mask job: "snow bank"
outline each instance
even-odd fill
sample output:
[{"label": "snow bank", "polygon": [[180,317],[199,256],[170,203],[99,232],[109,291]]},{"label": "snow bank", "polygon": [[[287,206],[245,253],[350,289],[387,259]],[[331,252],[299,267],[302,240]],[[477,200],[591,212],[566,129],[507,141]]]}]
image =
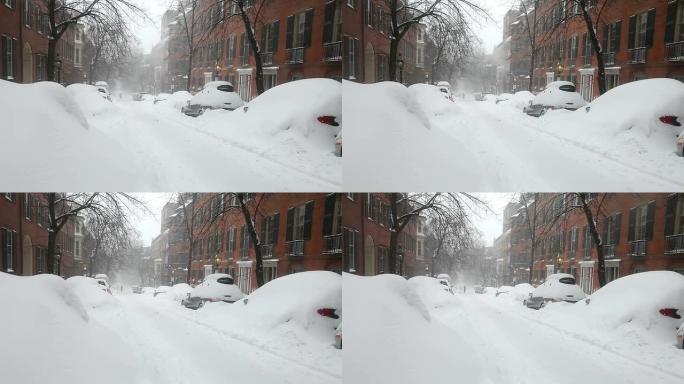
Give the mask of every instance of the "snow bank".
[{"label": "snow bank", "polygon": [[84,112],[93,116],[101,115],[102,114],[115,112],[117,109],[111,101],[109,101],[102,97],[103,94],[98,91],[97,87],[85,84],[73,84],[66,87],[67,91]]},{"label": "snow bank", "polygon": [[[413,106],[412,110],[419,115],[423,115],[430,119],[440,116],[453,114],[459,112],[459,107],[445,98],[443,93],[435,86],[427,84],[415,84],[408,87],[408,93],[411,99],[406,103]],[[429,122],[425,125],[429,126]]]},{"label": "snow bank", "polygon": [[516,109],[521,111],[531,103],[529,102],[535,99],[535,95],[528,91],[521,91],[514,94],[510,96],[507,100],[503,100],[499,102],[499,105],[508,107]]},{"label": "snow bank", "polygon": [[[3,149],[0,153],[0,164],[15,164],[17,158],[23,158],[21,166],[6,167],[2,181],[16,190],[90,190],[94,185],[103,190],[118,190],[121,186],[119,181],[135,182],[140,180],[139,170],[142,165],[132,160],[127,149],[92,127],[88,118],[104,112],[106,101],[84,86],[72,86],[69,90],[55,83],[45,82],[30,84],[17,84],[0,79],[0,114],[2,118],[0,125],[3,131]],[[64,172],[56,172],[50,164],[58,165],[60,169],[78,170],[77,177],[64,177]]]},{"label": "snow bank", "polygon": [[521,302],[529,298],[530,293],[532,293],[535,288],[531,285],[527,283],[520,284],[516,284],[507,296],[516,301]]},{"label": "snow bank", "polygon": [[[176,301],[180,302],[187,297],[188,293],[190,293],[193,289],[191,286],[185,283],[180,283],[170,287],[166,287],[162,292],[157,294],[154,298]],[[145,292],[144,288],[142,292]]]},{"label": "snow bank", "polygon": [[89,308],[94,308],[110,306],[118,306],[119,302],[110,294],[104,291],[99,283],[94,278],[79,276],[75,276],[67,279],[67,283],[83,304]]},{"label": "snow bank", "polygon": [[366,277],[343,274],[343,293],[345,310],[344,381],[357,384],[372,383],[386,383],[405,384],[442,382],[455,374],[461,382],[484,382],[483,374],[487,369],[479,358],[473,356],[470,343],[440,322],[432,319],[420,296],[429,292],[442,295],[431,287],[426,279],[407,281],[400,276],[388,275]]},{"label": "snow bank", "polygon": [[[139,362],[132,360],[126,346],[112,333],[90,318],[79,298],[83,281],[66,282],[57,276],[45,275],[21,277],[0,273],[0,305],[3,310],[0,320],[0,328],[4,330],[0,352],[0,383],[92,383],[94,379],[99,383],[138,383]],[[49,363],[50,369],[41,369],[37,362]]]},{"label": "snow bank", "polygon": [[417,276],[408,280],[408,287],[414,291],[425,305],[430,308],[437,308],[446,305],[453,304],[456,300],[455,296],[445,290],[443,285],[435,278],[423,276]]}]

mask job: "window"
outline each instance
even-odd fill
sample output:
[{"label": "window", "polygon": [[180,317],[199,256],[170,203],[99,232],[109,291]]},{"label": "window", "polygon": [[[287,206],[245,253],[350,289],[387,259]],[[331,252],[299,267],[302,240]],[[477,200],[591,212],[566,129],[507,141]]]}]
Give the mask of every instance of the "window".
[{"label": "window", "polygon": [[347,233],[347,249],[348,269],[350,272],[354,272],[356,268],[355,264],[356,260],[356,251],[357,245],[358,231],[349,229]]},{"label": "window", "polygon": [[267,90],[276,86],[277,84],[277,74],[275,73],[265,73],[263,74],[264,82],[264,86],[265,90]]},{"label": "window", "polygon": [[356,4],[356,0],[347,0],[346,2],[347,6],[352,7],[350,8],[355,8]]},{"label": "window", "polygon": [[570,232],[570,235],[569,250],[571,254],[571,258],[575,258],[574,257],[577,247],[578,232],[577,227],[573,227]]},{"label": "window", "polygon": [[653,36],[655,25],[655,9],[635,15],[631,15],[629,22],[629,49],[651,47],[653,42]]},{"label": "window", "polygon": [[608,283],[619,278],[619,264],[610,264],[612,265],[607,265],[605,268],[606,273],[605,275],[606,279],[606,283]]},{"label": "window", "polygon": [[4,5],[10,8],[14,8],[15,4],[14,0],[4,0]]},{"label": "window", "polygon": [[684,1],[681,0],[676,3],[676,12],[675,37],[675,42],[679,42],[684,41]]},{"label": "window", "polygon": [[665,236],[684,235],[684,194],[673,194],[667,197],[667,202],[665,232]]},{"label": "window", "polygon": [[248,231],[246,226],[242,226],[241,228],[240,237],[240,250],[241,258],[246,260],[249,256],[250,239],[249,235],[249,231]]},{"label": "window", "polygon": [[615,245],[619,243],[621,220],[621,214],[619,212],[615,214],[606,218],[603,230],[603,237],[602,241],[603,245]]},{"label": "window", "polygon": [[279,213],[275,213],[275,214],[262,218],[261,225],[260,244],[264,245],[268,245],[275,244],[277,241],[278,232],[279,224]]},{"label": "window", "polygon": [[14,80],[15,76],[16,54],[15,56],[16,48],[16,39],[10,38],[12,37],[2,36],[1,42],[2,52],[2,57],[3,69],[2,78],[9,80]]},{"label": "window", "polygon": [[0,228],[0,239],[2,246],[2,258],[4,265],[4,270],[9,273],[14,272],[14,259],[16,250],[15,248],[16,236],[16,232],[6,228]]},{"label": "window", "polygon": [[423,68],[424,66],[424,49],[422,46],[418,46],[416,50],[416,67]]},{"label": "window", "polygon": [[339,199],[337,194],[331,194],[325,197],[325,209],[323,221],[323,236],[329,236],[341,234],[341,199]]},{"label": "window", "polygon": [[231,34],[228,39],[227,43],[228,47],[227,50],[227,59],[228,61],[232,61],[235,57],[235,46],[236,36],[233,34]]},{"label": "window", "polygon": [[574,61],[575,61],[577,57],[578,47],[578,37],[579,36],[575,35],[571,37],[570,42],[570,46],[569,57],[571,61],[571,65],[574,65]]},{"label": "window", "polygon": [[277,266],[275,265],[270,265],[266,266],[267,265],[263,266],[263,271],[264,283],[266,283],[270,281],[275,279],[277,276]]},{"label": "window", "polygon": [[629,234],[629,241],[651,240],[653,232],[653,228],[655,212],[655,201],[630,209]]},{"label": "window", "polygon": [[271,53],[276,51],[277,47],[279,32],[279,21],[278,20],[266,24],[262,27],[261,40],[260,44],[262,49],[262,53]]},{"label": "window", "polygon": [[337,42],[341,41],[341,11],[338,7],[338,1],[328,1],[325,6],[324,24],[323,33],[323,44],[328,43]]},{"label": "window", "polygon": [[46,272],[46,249],[44,248],[39,247],[35,247],[34,251],[35,257],[35,262],[34,271],[37,275],[38,274]]},{"label": "window", "polygon": [[345,70],[346,76],[349,80],[356,80],[357,53],[359,41],[355,38],[351,37],[346,37],[347,46],[346,53],[347,53]]},{"label": "window", "polygon": [[603,53],[614,53],[619,51],[620,44],[621,28],[621,21],[616,21],[615,23],[609,24],[604,27],[603,42],[602,41],[603,49]]},{"label": "window", "polygon": [[228,257],[232,256],[235,250],[235,244],[236,228],[232,227],[228,229],[227,235],[228,241],[227,247]]},{"label": "window", "polygon": [[607,90],[609,90],[618,86],[619,84],[619,74],[610,74],[606,73],[606,86]]},{"label": "window", "polygon": [[312,201],[302,205],[288,209],[288,211],[286,241],[309,240],[311,237],[311,231],[313,211],[314,202]]},{"label": "window", "polygon": [[31,28],[31,13],[30,0],[24,0],[23,14],[23,18],[24,24],[26,27]]},{"label": "window", "polygon": [[313,19],[313,9],[309,9],[309,10],[292,15],[287,18],[287,30],[286,47],[287,49],[309,47],[311,43],[311,34]]},{"label": "window", "polygon": [[44,55],[35,55],[35,72],[34,77],[35,81],[43,81],[47,79],[47,57]]},{"label": "window", "polygon": [[386,79],[386,75],[388,74],[387,63],[387,56],[383,55],[376,55],[376,79],[378,82],[387,80]]},{"label": "window", "polygon": [[373,8],[374,10],[373,4],[371,0],[366,0],[365,19],[367,25],[372,28],[374,26],[373,13]]},{"label": "window", "polygon": [[386,261],[387,257],[387,248],[380,246],[378,247],[377,248],[377,253],[378,273],[380,274],[385,272]]}]

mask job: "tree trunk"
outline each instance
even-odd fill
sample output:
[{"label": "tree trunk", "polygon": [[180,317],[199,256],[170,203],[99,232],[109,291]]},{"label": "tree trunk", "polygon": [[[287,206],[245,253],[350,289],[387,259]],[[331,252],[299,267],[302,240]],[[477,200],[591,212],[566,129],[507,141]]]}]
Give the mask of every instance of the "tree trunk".
[{"label": "tree trunk", "polygon": [[57,40],[52,38],[48,38],[48,52],[46,65],[47,77],[47,81],[55,81],[55,70],[56,50],[56,46]]},{"label": "tree trunk", "polygon": [[390,193],[390,210],[391,214],[390,237],[390,241],[388,253],[388,259],[389,265],[388,272],[392,274],[396,274],[396,264],[398,248],[398,237],[401,230],[402,229],[398,219],[398,209],[399,193]]},{"label": "tree trunk", "polygon": [[248,40],[252,49],[255,62],[255,79],[257,94],[258,96],[264,92],[263,72],[263,63],[261,54],[261,50],[264,47],[259,47],[251,22],[247,13],[244,8],[244,1],[239,3],[241,16],[244,25]]},{"label": "tree trunk", "polygon": [[255,270],[257,285],[257,287],[261,287],[264,283],[263,268],[263,262],[260,245],[261,242],[256,231],[252,217],[248,209],[244,193],[239,193],[238,196],[240,206],[252,244],[255,250],[255,255],[256,265]]},{"label": "tree trunk", "polygon": [[583,18],[585,22],[594,54],[597,60],[598,72],[598,83],[600,96],[606,92],[606,88],[605,65],[602,52],[603,48],[600,44],[597,36],[594,24],[586,8],[586,0],[580,0],[580,4],[582,9]]},{"label": "tree trunk", "polygon": [[190,284],[192,263],[194,247],[194,205],[196,201],[197,197],[197,193],[194,193],[192,199],[192,206],[190,212],[189,223],[188,220],[188,211],[186,202],[184,198],[181,198],[180,200],[184,206],[184,218],[186,225],[186,231],[188,232],[189,244],[189,248],[187,265],[186,282],[188,284]]},{"label": "tree trunk", "polygon": [[397,65],[398,47],[400,36],[394,36],[390,41],[390,50],[388,67],[389,73],[389,81],[397,81]]},{"label": "tree trunk", "polygon": [[582,203],[582,207],[587,221],[594,245],[597,251],[598,269],[598,273],[599,287],[603,287],[606,283],[605,278],[605,262],[602,244],[602,240],[597,228],[594,216],[586,200],[586,194],[580,192],[580,196]]}]

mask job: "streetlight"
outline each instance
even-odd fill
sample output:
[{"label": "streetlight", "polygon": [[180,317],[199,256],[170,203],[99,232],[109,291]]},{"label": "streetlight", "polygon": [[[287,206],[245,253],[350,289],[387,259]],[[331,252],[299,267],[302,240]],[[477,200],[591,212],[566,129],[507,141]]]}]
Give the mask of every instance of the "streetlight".
[{"label": "streetlight", "polygon": [[398,60],[399,75],[400,83],[404,84],[403,83],[403,73],[404,61],[401,53],[399,53]]},{"label": "streetlight", "polygon": [[61,84],[61,73],[62,61],[60,57],[59,52],[55,61],[55,66],[57,70],[57,82]]},{"label": "streetlight", "polygon": [[215,264],[215,273],[218,273],[219,271],[219,270],[221,259],[217,254],[214,260]]},{"label": "streetlight", "polygon": [[557,67],[558,77],[560,81],[564,68],[562,64],[563,63],[559,63]]},{"label": "streetlight", "polygon": [[216,60],[215,73],[216,73],[215,78],[215,80],[219,80],[219,75],[221,68],[218,60]]},{"label": "streetlight", "polygon": [[56,263],[56,267],[57,265],[56,271],[58,276],[61,276],[61,261],[62,253],[61,246],[57,245],[56,248],[54,256]]}]

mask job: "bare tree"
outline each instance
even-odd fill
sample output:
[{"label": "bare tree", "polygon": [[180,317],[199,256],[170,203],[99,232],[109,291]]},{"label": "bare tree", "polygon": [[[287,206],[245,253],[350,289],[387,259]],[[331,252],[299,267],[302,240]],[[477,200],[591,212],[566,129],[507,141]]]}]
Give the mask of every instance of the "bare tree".
[{"label": "bare tree", "polygon": [[432,52],[433,59],[431,65],[431,75],[433,84],[438,77],[450,81],[454,76],[454,72],[459,69],[464,69],[467,59],[474,54],[474,42],[475,38],[471,32],[468,25],[463,25],[449,26],[441,24],[437,24],[430,27],[427,34],[428,45]]},{"label": "bare tree", "polygon": [[129,194],[121,193],[47,193],[48,225],[47,272],[60,274],[59,263],[57,272],[53,269],[56,253],[57,237],[60,232],[70,220],[74,220],[80,214],[87,214],[109,222],[125,222],[127,227],[128,215],[136,209],[147,209],[145,204]]},{"label": "bare tree", "polygon": [[576,193],[581,206],[581,208],[586,219],[589,231],[592,241],[597,253],[598,270],[599,286],[602,287],[606,284],[605,265],[605,261],[603,245],[604,240],[601,236],[598,229],[598,218],[602,213],[603,204],[608,194],[602,194],[598,197],[597,194],[581,193]]},{"label": "bare tree", "polygon": [[[93,243],[92,253],[89,257],[89,276],[93,275],[97,269],[99,259],[111,257],[117,253],[113,250],[130,248],[134,232],[126,216],[121,215],[103,214],[99,212],[87,212],[86,217],[86,224],[92,237]],[[105,264],[111,264],[108,260]]]},{"label": "bare tree", "polygon": [[[258,198],[250,198],[250,194],[242,193],[237,193],[237,197],[241,212],[245,221],[246,228],[255,251],[255,268],[257,287],[261,287],[264,283],[263,268],[263,259],[261,251],[261,240],[257,233],[255,220],[258,214],[260,205],[264,198],[265,194],[260,194]],[[250,212],[250,204],[253,210]]]},{"label": "bare tree", "polygon": [[198,234],[198,227],[200,227],[200,221],[197,217],[197,212],[195,208],[199,197],[199,193],[184,194],[186,193],[178,193],[177,197],[177,201],[185,230],[189,242],[186,278],[186,283],[190,285],[191,281],[192,263],[194,253],[195,241]]},{"label": "bare tree", "polygon": [[146,17],[144,10],[131,0],[47,0],[47,10],[49,27],[48,36],[47,77],[48,81],[54,81],[55,75],[55,64],[58,44],[67,31],[81,22],[88,22],[109,30],[115,30],[123,28],[134,17]]},{"label": "bare tree", "polygon": [[399,50],[401,41],[412,28],[422,23],[430,23],[434,25],[440,25],[444,28],[455,30],[469,30],[469,24],[473,18],[487,16],[487,12],[473,1],[469,0],[383,0],[386,4],[388,10],[390,22],[389,34],[390,40],[389,67],[389,77],[390,81],[396,81],[396,76]]},{"label": "bare tree", "polygon": [[[191,91],[192,74],[192,70],[194,62],[194,55],[198,45],[202,39],[198,39],[196,36],[198,32],[199,25],[199,19],[195,16],[199,10],[199,5],[198,0],[177,0],[175,6],[178,10],[185,41],[186,57],[187,55],[188,61],[186,80],[186,91]],[[190,272],[188,269],[188,279]]]},{"label": "bare tree", "polygon": [[[90,79],[98,79],[97,73],[100,67],[106,67],[110,74],[112,68],[122,63],[124,59],[132,55],[131,49],[133,37],[126,24],[100,25],[96,23],[89,26],[86,32],[93,47],[93,55],[90,64]],[[106,76],[106,80],[109,80],[109,76]]]},{"label": "bare tree", "polygon": [[390,225],[389,272],[403,274],[403,258],[397,263],[399,252],[399,238],[401,233],[412,220],[418,219],[421,214],[429,214],[433,217],[452,223],[451,229],[458,227],[458,232],[451,235],[467,235],[471,233],[468,229],[470,222],[469,215],[475,207],[482,207],[486,208],[486,204],[481,200],[473,195],[462,193],[418,193],[414,194],[404,193],[389,193]]}]

